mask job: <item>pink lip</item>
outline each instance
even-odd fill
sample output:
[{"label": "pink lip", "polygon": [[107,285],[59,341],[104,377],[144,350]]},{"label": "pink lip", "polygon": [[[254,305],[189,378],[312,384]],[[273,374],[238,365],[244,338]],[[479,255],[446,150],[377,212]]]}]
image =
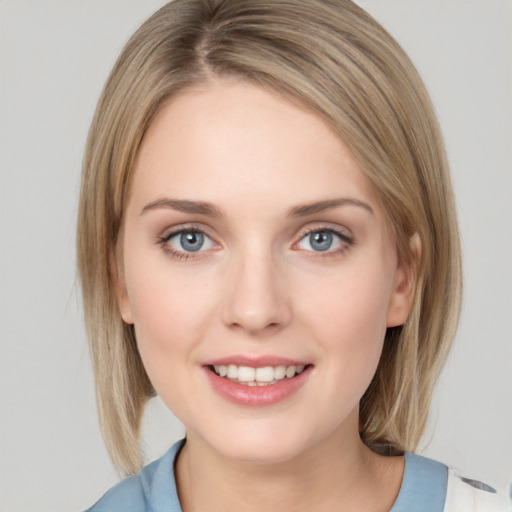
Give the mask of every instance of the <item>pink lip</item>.
[{"label": "pink lip", "polygon": [[205,362],[204,366],[226,365],[226,366],[231,364],[239,366],[255,367],[276,366],[284,365],[285,366],[296,366],[303,365],[305,366],[309,363],[276,356],[254,356],[234,355],[231,356]]},{"label": "pink lip", "polygon": [[[207,365],[203,367],[211,385],[216,392],[222,397],[230,402],[239,405],[251,407],[262,407],[272,405],[283,401],[302,387],[311,374],[312,366],[310,365],[300,374],[292,378],[285,378],[274,384],[263,386],[251,386],[240,384],[219,376],[212,371]],[[256,366],[275,366],[267,362]],[[245,366],[254,366],[246,362],[245,362]],[[281,359],[279,364],[285,364]],[[231,364],[235,364],[230,357]],[[226,364],[216,362],[214,364]],[[285,363],[290,367],[292,364]]]}]

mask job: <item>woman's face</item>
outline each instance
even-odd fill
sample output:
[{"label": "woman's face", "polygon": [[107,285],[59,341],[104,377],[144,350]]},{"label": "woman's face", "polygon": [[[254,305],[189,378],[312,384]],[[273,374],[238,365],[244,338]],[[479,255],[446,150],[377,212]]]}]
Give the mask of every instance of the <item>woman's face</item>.
[{"label": "woman's face", "polygon": [[140,355],[156,391],[186,427],[189,440],[195,439],[222,456],[242,461],[288,461],[329,439],[358,444],[358,403],[375,373],[387,327],[405,322],[410,301],[408,273],[398,264],[394,245],[386,229],[385,215],[373,188],[344,145],[319,118],[259,88],[240,81],[218,80],[200,89],[189,91],[171,100],[156,117],[144,139],[137,162],[123,227],[122,263],[117,294],[124,321],[134,324]]}]

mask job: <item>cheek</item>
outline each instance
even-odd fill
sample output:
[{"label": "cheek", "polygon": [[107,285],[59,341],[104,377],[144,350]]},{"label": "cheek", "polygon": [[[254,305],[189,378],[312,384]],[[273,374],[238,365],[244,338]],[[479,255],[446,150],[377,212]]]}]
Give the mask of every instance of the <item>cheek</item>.
[{"label": "cheek", "polygon": [[172,277],[156,272],[158,268],[154,267],[156,279],[150,271],[145,277],[132,282],[129,292],[133,310],[134,325],[138,349],[145,369],[155,389],[171,410],[181,410],[182,397],[189,396],[189,389],[183,387],[187,382],[187,376],[196,361],[194,357],[196,347],[198,347],[204,331],[204,324],[200,310],[200,299],[197,294]]},{"label": "cheek", "polygon": [[380,359],[386,330],[386,314],[390,296],[390,285],[385,273],[367,272],[359,274],[355,272],[333,279],[322,288],[309,286],[308,301],[302,305],[303,316],[309,324],[302,327],[311,331],[325,359],[333,370],[329,373],[336,382],[335,389],[343,389],[352,395],[353,400],[358,401],[373,377]]},{"label": "cheek", "polygon": [[183,286],[179,279],[172,279],[172,275],[162,279],[152,279],[148,274],[145,279],[135,282],[129,292],[130,301],[132,306],[135,327],[139,335],[138,342],[142,344],[147,342],[165,347],[170,344],[190,343],[194,337],[199,336],[204,315],[204,296],[191,286]]},{"label": "cheek", "polygon": [[344,340],[349,343],[360,344],[366,342],[382,341],[386,328],[386,316],[391,294],[391,283],[384,273],[374,272],[360,272],[355,271],[342,274],[335,278],[326,279],[323,286],[311,286],[305,282],[305,287],[309,291],[302,294],[308,300],[303,305],[303,309],[312,312],[308,315],[326,334],[326,338]]},{"label": "cheek", "polygon": [[199,287],[197,275],[185,272],[176,272],[172,261],[152,248],[146,250],[135,247],[127,236],[125,251],[125,281],[139,349],[145,365],[149,366],[159,361],[164,354],[172,355],[191,348],[196,344],[201,335],[206,314],[206,304],[212,302],[207,298],[211,291],[206,287]]}]

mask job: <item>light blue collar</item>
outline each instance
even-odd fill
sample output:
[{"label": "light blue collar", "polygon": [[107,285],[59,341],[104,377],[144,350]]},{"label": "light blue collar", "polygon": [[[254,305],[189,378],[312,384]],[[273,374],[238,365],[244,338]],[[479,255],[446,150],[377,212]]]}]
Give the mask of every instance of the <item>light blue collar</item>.
[{"label": "light blue collar", "polygon": [[398,496],[390,512],[443,512],[446,497],[448,470],[446,466],[436,461],[407,452],[405,454],[405,470],[402,485]]}]

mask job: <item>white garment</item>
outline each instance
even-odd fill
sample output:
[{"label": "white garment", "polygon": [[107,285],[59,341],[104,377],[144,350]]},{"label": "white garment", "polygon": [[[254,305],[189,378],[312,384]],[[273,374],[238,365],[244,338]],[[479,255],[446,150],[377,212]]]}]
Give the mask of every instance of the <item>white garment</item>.
[{"label": "white garment", "polygon": [[512,512],[512,504],[510,499],[505,495],[497,492],[493,489],[478,482],[463,478],[456,470],[449,468],[448,472],[447,493],[444,512]]}]

